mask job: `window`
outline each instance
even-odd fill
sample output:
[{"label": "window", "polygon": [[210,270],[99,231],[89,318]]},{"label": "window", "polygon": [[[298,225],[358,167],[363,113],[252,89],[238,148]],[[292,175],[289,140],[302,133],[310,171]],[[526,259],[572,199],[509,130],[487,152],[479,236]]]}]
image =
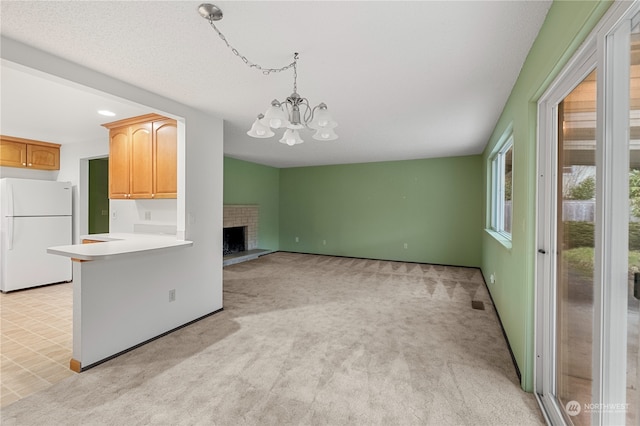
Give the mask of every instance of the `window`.
[{"label": "window", "polygon": [[513,136],[509,135],[504,142],[499,150],[491,159],[491,218],[490,225],[491,229],[507,239],[511,240],[512,220],[512,179],[513,157]]}]

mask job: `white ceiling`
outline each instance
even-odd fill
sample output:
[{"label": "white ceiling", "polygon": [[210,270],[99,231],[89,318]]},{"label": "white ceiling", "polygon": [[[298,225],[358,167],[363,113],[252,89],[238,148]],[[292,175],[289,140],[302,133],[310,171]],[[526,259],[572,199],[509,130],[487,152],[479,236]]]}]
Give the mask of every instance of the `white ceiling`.
[{"label": "white ceiling", "polygon": [[[250,60],[266,67],[279,68],[291,62],[294,51],[300,53],[298,68],[298,92],[313,104],[325,102],[337,123],[338,141],[326,142],[312,140],[310,131],[301,132],[305,143],[290,148],[277,142],[281,131],[272,139],[253,139],[245,134],[258,113],[264,112],[273,98],[282,100],[292,92],[292,71],[267,76],[241,63],[197,12],[199,1],[44,1],[1,1],[0,22],[3,35],[225,119],[225,155],[278,167],[365,162],[479,154],[484,148],[552,1],[385,1],[325,2],[217,1],[225,16],[217,25],[233,45]],[[39,74],[2,62],[2,133],[62,143],[94,140],[106,134],[98,124],[150,111],[137,105],[82,90],[69,83],[44,79]],[[118,113],[113,119],[95,116],[99,104]]]},{"label": "white ceiling", "polygon": [[[123,118],[145,114],[151,112],[149,108],[102,93],[7,61],[1,61],[0,66],[0,83],[2,88],[0,104],[2,113],[0,120],[2,134],[49,142],[67,144],[99,141],[108,139],[108,130],[100,125]],[[97,114],[98,110],[118,111],[118,117],[107,117]]]}]

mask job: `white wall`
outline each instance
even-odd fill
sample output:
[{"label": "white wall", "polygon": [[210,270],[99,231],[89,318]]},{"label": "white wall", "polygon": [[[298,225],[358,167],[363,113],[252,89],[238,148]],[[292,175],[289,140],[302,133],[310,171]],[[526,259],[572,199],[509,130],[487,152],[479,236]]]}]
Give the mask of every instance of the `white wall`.
[{"label": "white wall", "polygon": [[34,170],[35,169],[7,167],[0,166],[0,178],[18,178],[25,179],[48,180],[53,181],[57,180],[58,171]]},{"label": "white wall", "polygon": [[141,200],[110,200],[109,206],[110,210],[110,233],[131,233],[136,232],[135,225],[141,224],[146,225],[170,226],[175,228],[177,223],[177,199],[145,199]]},{"label": "white wall", "polygon": [[[151,253],[135,254],[117,257],[104,261],[74,262],[74,341],[73,357],[86,367],[152,338],[210,312],[206,310],[197,311],[197,307],[205,305],[199,298],[214,299],[215,286],[210,285],[197,292],[193,289],[207,283],[183,267],[189,263],[189,257],[194,253],[195,247],[186,247]],[[175,290],[175,302],[169,302],[169,290]],[[78,314],[75,310],[76,306],[81,308]],[[76,288],[79,282],[81,288]]]},{"label": "white wall", "polygon": [[[178,232],[184,229],[185,238],[194,242],[193,247],[175,251],[173,266],[180,273],[176,276],[151,276],[139,275],[140,287],[145,289],[156,288],[162,293],[179,278],[181,303],[174,302],[169,306],[168,297],[160,297],[149,300],[138,314],[146,319],[138,323],[125,325],[101,335],[102,340],[125,339],[129,334],[142,335],[147,331],[151,333],[166,331],[222,308],[222,217],[223,195],[223,120],[128,84],[9,39],[1,38],[1,58],[69,80],[150,107],[150,111],[175,118],[185,126],[185,141],[179,140],[178,167],[178,219],[188,223],[178,223]],[[82,324],[107,324],[115,312],[96,309],[82,309]],[[115,268],[109,268],[108,260],[101,264],[87,267],[109,284],[117,277]],[[144,264],[151,267],[156,265],[161,269],[165,254],[145,260]],[[137,263],[124,261],[126,271],[135,269]],[[155,320],[163,325],[161,330],[151,324]],[[173,312],[168,319],[163,319],[168,309]],[[99,300],[92,300],[98,307],[103,303]],[[123,295],[137,286],[123,290]]]}]

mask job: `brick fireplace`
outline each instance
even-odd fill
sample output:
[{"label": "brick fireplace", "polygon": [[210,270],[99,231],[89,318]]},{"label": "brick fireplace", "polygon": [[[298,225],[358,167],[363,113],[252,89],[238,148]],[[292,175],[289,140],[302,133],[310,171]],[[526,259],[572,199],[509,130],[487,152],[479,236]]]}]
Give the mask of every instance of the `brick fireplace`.
[{"label": "brick fireplace", "polygon": [[245,236],[246,240],[245,245],[247,251],[258,248],[258,229],[259,205],[224,205],[223,210],[223,228],[240,227],[246,227]]}]

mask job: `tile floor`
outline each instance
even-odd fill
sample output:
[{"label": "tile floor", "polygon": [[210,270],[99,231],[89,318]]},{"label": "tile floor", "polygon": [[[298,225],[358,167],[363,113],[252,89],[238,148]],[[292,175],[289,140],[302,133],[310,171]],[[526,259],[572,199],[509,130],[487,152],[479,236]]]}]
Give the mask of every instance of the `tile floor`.
[{"label": "tile floor", "polygon": [[0,293],[0,379],[1,383],[0,396],[0,407],[4,407],[19,399],[46,388],[74,374],[68,367],[72,352],[72,283],[66,283],[13,292],[6,294]]}]

